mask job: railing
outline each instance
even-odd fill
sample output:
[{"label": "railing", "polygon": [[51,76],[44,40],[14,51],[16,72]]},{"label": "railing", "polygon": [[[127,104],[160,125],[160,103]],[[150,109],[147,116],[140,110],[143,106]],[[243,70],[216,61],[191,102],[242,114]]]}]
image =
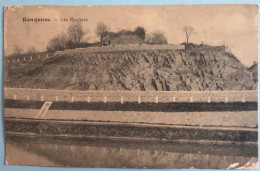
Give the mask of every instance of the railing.
[{"label": "railing", "polygon": [[4,88],[4,98],[6,99],[36,101],[56,101],[79,102],[105,102],[103,103],[112,102],[118,102],[122,103],[129,102],[135,102],[140,103],[144,102],[157,103],[161,102],[164,103],[176,102],[183,103],[196,103],[200,102],[202,103],[223,102],[227,103],[234,102],[257,102],[258,98],[258,94],[257,91],[84,91],[66,90],[44,89],[38,89],[16,88]]},{"label": "railing", "polygon": [[5,57],[4,60],[4,64],[17,64],[28,63],[36,61],[43,60],[54,56],[52,55],[55,53],[38,53],[40,54],[27,55],[15,57],[7,57],[9,58]]}]

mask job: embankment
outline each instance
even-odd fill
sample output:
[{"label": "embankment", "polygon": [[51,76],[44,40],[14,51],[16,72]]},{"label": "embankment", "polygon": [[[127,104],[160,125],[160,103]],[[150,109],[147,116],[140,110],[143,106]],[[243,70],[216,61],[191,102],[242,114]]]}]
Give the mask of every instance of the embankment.
[{"label": "embankment", "polygon": [[149,140],[181,141],[198,142],[245,142],[257,142],[258,138],[258,134],[257,129],[251,128],[241,128],[209,127],[187,126],[180,126],[148,124],[136,124],[116,123],[77,121],[52,120],[24,119],[5,118],[5,130],[7,134],[15,134],[49,136],[90,137],[95,138],[118,139],[127,139],[132,140],[136,139]]}]

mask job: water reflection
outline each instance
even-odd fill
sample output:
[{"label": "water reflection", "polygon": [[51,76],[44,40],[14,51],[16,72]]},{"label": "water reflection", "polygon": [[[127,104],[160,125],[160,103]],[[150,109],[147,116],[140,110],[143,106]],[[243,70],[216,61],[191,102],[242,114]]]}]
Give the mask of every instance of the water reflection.
[{"label": "water reflection", "polygon": [[[153,168],[200,168],[223,169],[228,168],[233,163],[239,163],[239,167],[244,165],[251,160],[257,161],[257,145],[231,144],[226,144],[222,145],[212,144],[183,143],[171,142],[149,141],[110,140],[98,139],[76,138],[41,137],[15,136],[8,135],[6,138],[6,155],[9,164],[32,165],[72,166],[77,167],[108,167]],[[15,157],[20,154],[24,157],[19,158]]]}]

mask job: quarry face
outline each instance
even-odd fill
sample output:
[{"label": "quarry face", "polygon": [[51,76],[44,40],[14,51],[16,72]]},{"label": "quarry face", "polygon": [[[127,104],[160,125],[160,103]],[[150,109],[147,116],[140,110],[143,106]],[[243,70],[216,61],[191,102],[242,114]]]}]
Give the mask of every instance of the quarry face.
[{"label": "quarry face", "polygon": [[178,91],[182,90],[187,91],[240,90],[257,90],[257,83],[253,73],[248,70],[235,56],[226,52],[224,47],[208,47],[206,48],[200,48],[192,50],[178,49],[160,49],[120,51],[100,52],[85,52],[84,49],[77,49],[56,53],[50,58],[43,60],[39,60],[34,66],[27,63],[14,67],[11,66],[5,67],[5,86],[10,87],[56,89],[85,90],[99,90],[114,91],[118,90],[137,91],[144,91],[148,90],[161,91]]}]

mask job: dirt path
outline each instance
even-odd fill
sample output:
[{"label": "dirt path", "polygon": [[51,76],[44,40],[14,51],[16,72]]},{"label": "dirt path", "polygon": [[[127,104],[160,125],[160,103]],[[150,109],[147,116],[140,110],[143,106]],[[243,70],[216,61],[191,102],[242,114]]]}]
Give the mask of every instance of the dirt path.
[{"label": "dirt path", "polygon": [[[53,119],[72,120],[105,121],[116,122],[139,123],[167,124],[180,125],[190,125],[213,126],[218,126],[241,127],[247,127],[256,128],[258,124],[257,111],[223,112],[160,112],[128,111],[98,111],[76,110],[49,110],[42,119]],[[40,110],[38,109],[19,109],[5,108],[5,117],[24,118],[35,118]]]}]

